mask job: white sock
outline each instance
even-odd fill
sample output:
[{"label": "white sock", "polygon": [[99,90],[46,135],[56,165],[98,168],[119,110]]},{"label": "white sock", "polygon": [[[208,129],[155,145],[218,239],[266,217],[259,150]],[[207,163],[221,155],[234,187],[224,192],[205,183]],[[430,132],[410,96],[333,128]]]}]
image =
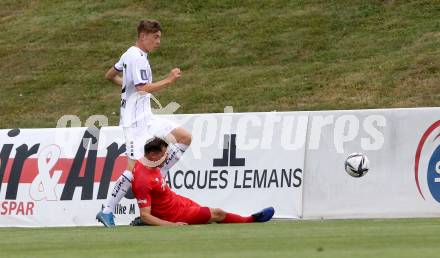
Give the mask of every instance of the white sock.
[{"label": "white sock", "polygon": [[185,144],[181,143],[176,143],[175,146],[180,149],[183,154],[187,149],[189,146]]},{"label": "white sock", "polygon": [[179,143],[176,143],[175,146],[171,145],[169,145],[167,150],[168,152],[168,156],[166,160],[164,165],[161,168],[161,174],[165,176],[169,169],[175,165],[180,159],[188,147],[188,145]]},{"label": "white sock", "polygon": [[116,206],[125,195],[130,187],[132,182],[133,176],[131,171],[127,170],[125,170],[117,180],[113,190],[111,194],[107,198],[107,202],[103,210],[103,213],[107,214],[113,212]]}]

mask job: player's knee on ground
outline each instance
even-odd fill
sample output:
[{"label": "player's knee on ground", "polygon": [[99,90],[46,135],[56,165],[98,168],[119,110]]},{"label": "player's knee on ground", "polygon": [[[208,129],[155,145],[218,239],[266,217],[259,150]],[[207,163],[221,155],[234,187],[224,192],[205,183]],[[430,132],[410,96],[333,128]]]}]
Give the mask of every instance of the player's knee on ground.
[{"label": "player's knee on ground", "polygon": [[211,222],[219,222],[224,220],[226,215],[226,212],[218,208],[212,208],[210,209],[211,213]]}]

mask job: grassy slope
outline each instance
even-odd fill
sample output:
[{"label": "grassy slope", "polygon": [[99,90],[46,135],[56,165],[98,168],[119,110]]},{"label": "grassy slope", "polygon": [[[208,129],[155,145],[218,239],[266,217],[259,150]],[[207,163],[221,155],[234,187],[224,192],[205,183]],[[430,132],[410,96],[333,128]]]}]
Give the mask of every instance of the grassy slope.
[{"label": "grassy slope", "polygon": [[375,258],[438,257],[440,250],[439,222],[435,219],[420,219],[416,220],[387,220],[375,221],[371,220],[331,221],[273,222],[263,224],[217,225],[192,226],[175,228],[165,227],[118,227],[112,231],[101,227],[23,229],[25,228],[0,228],[0,248],[2,257],[57,257],[61,258],[72,257],[156,257],[203,258],[207,257],[230,258],[262,257],[281,258],[289,257],[356,258],[370,257]]},{"label": "grassy slope", "polygon": [[148,17],[160,20],[164,28],[162,48],[150,57],[156,79],[161,79],[174,65],[183,68],[184,76],[180,82],[157,96],[163,104],[175,101],[182,105],[178,113],[222,112],[224,106],[231,105],[238,111],[306,110],[394,107],[440,106],[440,0],[412,1],[387,0],[381,1],[291,1],[287,0],[247,1],[218,0],[104,1],[33,1],[3,0],[0,12],[0,95],[0,128],[23,127],[53,127],[60,116],[67,114],[79,115],[82,121],[92,114],[103,114],[108,116],[112,125],[118,124],[119,89],[103,80],[104,73],[135,40],[135,25],[139,19]]}]

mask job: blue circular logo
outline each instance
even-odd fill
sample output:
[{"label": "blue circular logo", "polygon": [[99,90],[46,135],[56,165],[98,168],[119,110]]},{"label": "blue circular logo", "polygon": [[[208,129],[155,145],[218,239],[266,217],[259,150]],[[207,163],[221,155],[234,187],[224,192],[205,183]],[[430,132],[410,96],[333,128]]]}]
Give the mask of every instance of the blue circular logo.
[{"label": "blue circular logo", "polygon": [[431,125],[423,134],[419,142],[415,155],[415,164],[414,168],[415,174],[415,182],[420,195],[424,200],[425,197],[422,191],[422,187],[420,183],[419,172],[419,167],[422,155],[423,150],[426,142],[426,145],[436,148],[431,157],[428,165],[427,182],[430,192],[434,199],[438,202],[440,202],[440,162],[439,164],[440,156],[440,145],[436,145],[436,141],[440,140],[440,134],[437,129],[440,128],[440,119]]},{"label": "blue circular logo", "polygon": [[427,181],[429,189],[434,199],[438,202],[440,202],[440,144],[433,153],[428,164]]}]

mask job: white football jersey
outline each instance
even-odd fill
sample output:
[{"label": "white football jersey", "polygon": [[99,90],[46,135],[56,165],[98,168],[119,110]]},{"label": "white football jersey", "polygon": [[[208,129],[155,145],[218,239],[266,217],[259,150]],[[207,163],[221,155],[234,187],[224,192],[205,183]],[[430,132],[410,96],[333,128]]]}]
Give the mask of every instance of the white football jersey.
[{"label": "white football jersey", "polygon": [[150,99],[151,94],[146,92],[137,92],[136,87],[137,85],[141,85],[147,83],[152,83],[152,71],[149,62],[147,58],[147,54],[138,47],[132,46],[123,54],[118,62],[114,66],[115,69],[123,72],[123,81],[121,97],[120,120],[120,125],[124,127],[144,127],[148,125],[150,120],[153,115],[151,110]]}]

